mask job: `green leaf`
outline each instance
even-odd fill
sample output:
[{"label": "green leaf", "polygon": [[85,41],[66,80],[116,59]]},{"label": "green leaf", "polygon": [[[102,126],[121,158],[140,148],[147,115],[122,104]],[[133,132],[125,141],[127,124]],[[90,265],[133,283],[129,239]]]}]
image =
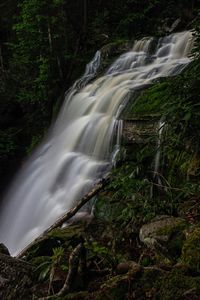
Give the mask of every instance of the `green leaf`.
[{"label": "green leaf", "polygon": [[47,265],[40,273],[38,280],[40,281],[44,281],[47,277],[49,275],[51,266],[49,265]]},{"label": "green leaf", "polygon": [[183,120],[188,121],[190,120],[192,116],[191,112],[187,112],[189,113],[186,113],[183,119]]}]

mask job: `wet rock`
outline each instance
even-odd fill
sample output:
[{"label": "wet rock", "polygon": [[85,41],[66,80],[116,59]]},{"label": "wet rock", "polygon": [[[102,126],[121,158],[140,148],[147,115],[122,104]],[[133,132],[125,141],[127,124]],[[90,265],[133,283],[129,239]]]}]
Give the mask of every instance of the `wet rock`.
[{"label": "wet rock", "polygon": [[31,289],[33,282],[33,276],[32,267],[27,263],[21,260],[19,260],[10,256],[6,254],[1,253],[0,256],[0,299],[19,300],[25,300],[32,299],[31,290]]},{"label": "wet rock", "polygon": [[148,142],[150,138],[153,139],[153,137],[156,141],[157,135],[157,119],[154,119],[150,116],[145,119],[145,118],[126,119],[124,120],[122,137],[123,135],[123,142],[125,145],[128,144],[144,144]]},{"label": "wet rock", "polygon": [[122,41],[117,43],[109,43],[105,45],[101,48],[101,55],[103,59],[108,58],[108,57],[111,58],[124,52],[124,51],[128,51],[130,48],[130,44],[126,41]]},{"label": "wet rock", "polygon": [[180,256],[183,243],[185,239],[184,229],[186,228],[186,223],[183,219],[167,216],[162,216],[155,219],[150,223],[143,225],[140,230],[139,236],[141,241],[147,245],[150,248],[167,258],[171,260],[176,260]]},{"label": "wet rock", "polygon": [[2,243],[0,243],[0,254],[10,255],[8,248]]}]

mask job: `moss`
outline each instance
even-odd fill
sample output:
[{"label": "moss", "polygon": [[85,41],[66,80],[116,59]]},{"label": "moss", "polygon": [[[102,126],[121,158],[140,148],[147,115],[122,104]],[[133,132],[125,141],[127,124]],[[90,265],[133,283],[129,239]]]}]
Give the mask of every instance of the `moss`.
[{"label": "moss", "polygon": [[145,269],[143,275],[141,279],[141,281],[140,283],[142,287],[143,285],[145,289],[147,289],[151,287],[152,287],[157,280],[161,280],[159,279],[163,276],[164,272],[164,271],[161,270],[156,268],[150,267]]},{"label": "moss", "polygon": [[164,274],[165,273],[163,270],[156,268],[152,267],[148,267],[150,268],[145,268],[143,273],[141,277],[136,280],[134,280],[132,288],[134,292],[135,298],[136,299],[141,300],[149,298],[151,298],[152,300],[153,294],[152,297],[148,297],[148,295],[149,295],[156,292],[155,285],[156,287],[156,282],[159,282]]},{"label": "moss", "polygon": [[117,275],[110,279],[105,283],[101,286],[101,291],[102,297],[98,299],[105,299],[107,298],[103,298],[103,296],[105,297],[106,295],[109,296],[108,299],[118,300],[122,300],[126,298],[125,297],[129,289],[130,283],[132,279],[130,274],[125,274],[127,275]]},{"label": "moss", "polygon": [[189,163],[187,171],[187,175],[191,177],[194,177],[199,176],[200,172],[200,157],[196,154],[194,155],[193,155]]},{"label": "moss", "polygon": [[177,220],[177,222],[173,225],[175,226],[168,226],[164,227],[159,230],[159,234],[166,235],[170,238],[167,239],[169,239],[167,243],[167,250],[169,255],[168,258],[170,258],[176,261],[181,254],[182,247],[185,240],[185,235],[183,231],[186,227],[187,226],[185,221],[183,220]]},{"label": "moss", "polygon": [[161,80],[161,82],[156,84],[141,92],[138,91],[136,95],[131,99],[129,104],[127,106],[123,114],[124,117],[127,118],[133,117],[135,115],[147,115],[152,114],[150,115],[156,114],[156,116],[161,115],[164,110],[164,105],[166,105],[167,100],[169,97],[167,90],[169,84],[167,80]]},{"label": "moss", "polygon": [[185,221],[186,220],[179,219],[175,219],[175,222],[172,224],[164,226],[161,229],[160,227],[156,233],[159,235],[166,235],[170,236],[179,232],[181,232],[185,229],[187,225]]},{"label": "moss", "polygon": [[81,225],[73,225],[62,229],[58,228],[53,230],[45,236],[41,238],[29,249],[27,254],[26,255],[26,260],[30,260],[35,257],[40,256],[52,256],[53,254],[53,249],[60,246],[65,243],[67,247],[69,245],[73,246],[83,240],[82,234],[84,233],[84,228],[85,228],[83,224],[79,224]]},{"label": "moss", "polygon": [[200,272],[200,228],[199,226],[195,228],[194,228],[192,232],[189,233],[187,238],[183,246],[181,260],[185,263],[192,269],[195,271]]},{"label": "moss", "polygon": [[157,295],[158,299],[167,300],[172,300],[170,299],[176,300],[180,299],[186,291],[191,290],[191,289],[198,293],[199,292],[200,282],[200,277],[192,277],[187,275],[183,270],[175,269],[172,271],[161,278],[160,277],[160,282],[156,282],[157,287],[159,287],[159,291]]},{"label": "moss", "polygon": [[66,241],[70,240],[81,235],[84,230],[84,224],[79,224],[77,225],[73,225],[60,229],[61,228],[57,228],[53,230],[49,233],[48,232],[48,237],[52,237],[56,239],[60,239]]}]

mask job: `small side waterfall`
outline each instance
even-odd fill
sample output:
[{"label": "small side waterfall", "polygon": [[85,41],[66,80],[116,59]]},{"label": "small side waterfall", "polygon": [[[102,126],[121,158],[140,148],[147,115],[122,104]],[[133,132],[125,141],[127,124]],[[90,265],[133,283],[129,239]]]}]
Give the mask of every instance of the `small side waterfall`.
[{"label": "small side waterfall", "polygon": [[175,75],[181,72],[190,61],[187,56],[190,52],[193,38],[191,32],[182,32],[159,39],[154,51],[150,50],[153,39],[146,38],[135,42],[132,50],[120,56],[102,77],[98,78],[92,83],[87,83],[95,75],[100,63],[100,52],[97,52],[93,60],[88,66],[84,75],[67,94],[63,107],[54,126],[46,139],[25,165],[17,177],[1,206],[0,213],[0,239],[9,249],[11,254],[15,255],[53,223],[59,217],[73,206],[75,201],[88,192],[92,185],[108,171],[119,148],[121,127],[119,116],[120,112],[134,91],[149,84],[160,77]]}]

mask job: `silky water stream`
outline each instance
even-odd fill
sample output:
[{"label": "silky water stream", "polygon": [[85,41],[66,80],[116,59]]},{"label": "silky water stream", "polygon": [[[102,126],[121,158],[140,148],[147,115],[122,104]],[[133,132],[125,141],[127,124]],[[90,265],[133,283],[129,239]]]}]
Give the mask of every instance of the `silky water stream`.
[{"label": "silky water stream", "polygon": [[84,76],[78,80],[67,94],[63,106],[56,122],[47,137],[22,168],[1,204],[0,211],[0,241],[8,247],[12,255],[16,255],[20,251],[52,224],[63,214],[71,208],[79,198],[89,191],[96,181],[104,176],[112,165],[119,147],[121,124],[119,117],[121,111],[128,100],[138,88],[145,86],[160,77],[171,76],[180,73],[190,61],[189,54],[191,50],[193,38],[191,32],[187,31],[160,38],[157,42],[152,38],[145,38],[135,42],[132,49],[118,58],[110,67],[104,75],[90,83],[99,66],[101,55],[98,50],[93,60],[87,66]]}]

